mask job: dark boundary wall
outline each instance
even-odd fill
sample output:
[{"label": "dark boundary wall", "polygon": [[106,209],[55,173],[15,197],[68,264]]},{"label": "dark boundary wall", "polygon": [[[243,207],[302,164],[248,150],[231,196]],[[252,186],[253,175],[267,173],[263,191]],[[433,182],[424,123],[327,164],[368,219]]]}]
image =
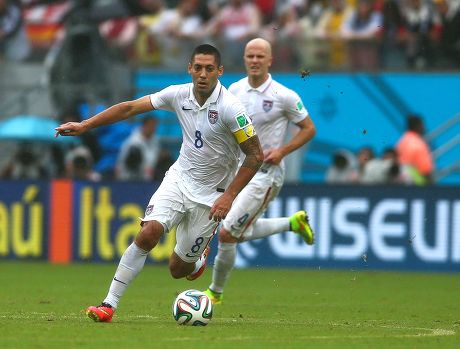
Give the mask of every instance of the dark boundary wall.
[{"label": "dark boundary wall", "polygon": [[[237,267],[283,267],[334,268],[438,271],[460,272],[460,187],[382,187],[303,185],[286,185],[278,198],[267,210],[267,217],[277,217],[290,214],[302,208],[307,209],[316,232],[316,245],[307,247],[294,233],[285,233],[272,236],[266,239],[240,244],[238,248]],[[28,259],[47,260],[53,263],[89,262],[116,262],[139,230],[139,220],[152,193],[157,187],[157,183],[95,183],[60,181],[42,182],[0,181],[0,259]],[[165,263],[172,251],[175,241],[174,232],[166,235],[148,259],[149,263]],[[213,240],[213,250],[215,254],[217,240]]]}]

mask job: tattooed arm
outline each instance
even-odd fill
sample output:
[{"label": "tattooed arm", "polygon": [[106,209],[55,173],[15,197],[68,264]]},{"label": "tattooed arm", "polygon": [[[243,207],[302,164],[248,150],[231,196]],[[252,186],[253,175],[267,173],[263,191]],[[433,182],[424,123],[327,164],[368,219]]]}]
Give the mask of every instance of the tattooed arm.
[{"label": "tattooed arm", "polygon": [[230,193],[234,198],[241,191],[257,172],[263,161],[263,154],[259,139],[257,135],[256,135],[241,143],[240,147],[242,151],[246,156],[237,174],[234,179],[231,183],[226,191]]},{"label": "tattooed arm", "polygon": [[255,135],[240,144],[240,148],[246,157],[233,180],[222,196],[219,197],[214,204],[211,209],[209,218],[218,221],[226,217],[226,216],[229,211],[234,200],[238,194],[249,182],[256,173],[263,162],[263,152],[257,135]]}]

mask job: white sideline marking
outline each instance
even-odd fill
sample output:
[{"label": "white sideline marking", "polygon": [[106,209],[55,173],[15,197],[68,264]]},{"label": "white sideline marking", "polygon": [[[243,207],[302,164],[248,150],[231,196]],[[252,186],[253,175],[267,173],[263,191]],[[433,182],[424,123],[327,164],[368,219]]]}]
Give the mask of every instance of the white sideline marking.
[{"label": "white sideline marking", "polygon": [[[428,328],[407,326],[379,324],[379,320],[366,320],[365,322],[349,323],[339,323],[329,322],[328,325],[336,328],[343,327],[357,328],[362,327],[378,327],[392,330],[411,331],[417,332],[410,334],[393,334],[389,333],[379,334],[365,334],[367,335],[352,334],[348,335],[342,334],[326,336],[322,335],[300,336],[294,337],[297,339],[332,339],[347,338],[351,339],[370,338],[381,338],[386,337],[401,338],[424,337],[434,337],[451,336],[456,335],[456,331],[447,329],[437,328]],[[33,320],[35,319],[48,320],[83,319],[84,315],[83,311],[80,313],[72,313],[64,315],[58,315],[54,313],[39,312],[17,313],[12,314],[6,313],[0,313],[0,319],[15,320]],[[282,324],[303,325],[293,321],[282,321],[255,319],[218,318],[217,322],[230,323],[238,322],[250,324],[251,323]],[[231,341],[262,339],[266,340],[268,336],[234,336],[232,337],[225,337],[219,340]],[[147,315],[124,315],[122,319],[150,319],[157,320],[162,317],[145,314]],[[180,337],[176,338],[161,339],[165,341],[183,341],[198,340],[194,337]],[[322,321],[311,321],[310,324],[322,324]]]},{"label": "white sideline marking", "polygon": [[[67,319],[80,319],[86,317],[83,311],[80,313],[71,313],[64,315],[59,315],[54,313],[36,312],[20,313],[8,314],[4,313],[0,313],[0,319],[10,319],[14,320],[18,319],[21,320],[44,319],[62,320]],[[127,315],[122,318],[135,319],[159,319],[159,316],[145,315]]]},{"label": "white sideline marking", "polygon": [[[443,329],[417,328],[413,327],[400,327],[400,329],[409,330],[419,330],[428,331],[428,333],[402,334],[386,334],[364,335],[340,335],[320,336],[316,335],[308,336],[296,336],[295,339],[317,339],[321,340],[342,339],[353,339],[376,338],[401,338],[424,337],[428,337],[451,336],[456,334],[455,331]],[[267,336],[235,336],[231,337],[222,337],[218,340],[225,341],[235,341],[258,340],[268,340]],[[182,341],[192,341],[198,339],[194,337],[178,337],[176,338],[160,339],[162,340],[175,342]]]}]

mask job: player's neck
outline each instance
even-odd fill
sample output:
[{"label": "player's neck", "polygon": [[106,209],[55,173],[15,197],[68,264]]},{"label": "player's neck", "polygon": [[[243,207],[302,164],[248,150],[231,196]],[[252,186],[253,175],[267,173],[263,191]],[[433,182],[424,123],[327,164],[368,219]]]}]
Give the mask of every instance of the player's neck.
[{"label": "player's neck", "polygon": [[251,87],[254,88],[254,89],[259,87],[267,81],[269,77],[269,74],[264,75],[266,76],[252,76],[248,75],[248,82]]},{"label": "player's neck", "polygon": [[203,106],[208,99],[211,95],[214,90],[209,93],[198,93],[195,91],[194,90],[194,95],[196,100],[200,106]]}]

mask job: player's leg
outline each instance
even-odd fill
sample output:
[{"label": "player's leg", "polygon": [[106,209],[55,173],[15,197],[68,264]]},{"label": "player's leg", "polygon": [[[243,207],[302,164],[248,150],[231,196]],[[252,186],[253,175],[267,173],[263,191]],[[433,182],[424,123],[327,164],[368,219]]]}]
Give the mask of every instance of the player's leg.
[{"label": "player's leg", "polygon": [[189,280],[193,280],[201,276],[204,271],[209,253],[209,244],[216,231],[218,224],[212,220],[209,220],[209,207],[185,199],[186,205],[186,213],[182,221],[178,224],[176,232],[176,245],[170,260],[169,266],[171,274],[174,278],[180,278],[185,277]]},{"label": "player's leg", "polygon": [[289,217],[271,218],[261,218],[256,221],[253,226],[253,230],[251,235],[245,236],[243,237],[242,241],[249,241],[264,238],[281,232],[292,231],[302,237],[305,242],[310,245],[314,244],[314,232],[310,225],[307,213],[303,211],[298,211]]},{"label": "player's leg", "polygon": [[206,265],[208,257],[210,250],[208,245],[205,250],[199,257],[195,262],[187,262],[182,259],[176,252],[173,252],[170,258],[169,262],[169,266],[170,272],[172,277],[176,279],[187,277],[187,279],[191,281],[199,277],[203,272]]},{"label": "player's leg", "polygon": [[142,269],[145,263],[148,254],[157,244],[164,231],[163,225],[157,221],[150,221],[142,222],[142,227],[135,240],[127,249],[121,258],[110,288],[107,296],[103,302],[110,304],[113,308],[117,308],[120,299],[128,286]]},{"label": "player's leg", "polygon": [[237,197],[233,204],[231,209],[227,216],[220,226],[218,249],[217,255],[214,261],[212,280],[211,284],[206,292],[215,305],[222,302],[222,294],[235,263],[236,255],[237,243],[243,239],[246,235],[250,236],[252,233],[252,224],[258,219],[265,209],[272,196],[272,192],[271,181],[268,181],[264,176],[256,175]]},{"label": "player's leg", "polygon": [[237,251],[237,245],[238,239],[229,234],[221,225],[220,228],[218,238],[218,251],[214,261],[212,277],[212,282],[209,287],[205,292],[211,300],[213,304],[221,304],[223,300],[223,293],[224,287],[230,275],[235,263]]},{"label": "player's leg", "polygon": [[144,266],[148,253],[158,242],[162,234],[164,229],[162,224],[156,221],[143,222],[142,227],[135,240],[125,251],[121,258],[108,292],[107,296],[99,306],[91,306],[87,308],[86,312],[89,317],[95,321],[100,322],[110,322],[114,312],[117,307],[120,300],[127,288]]},{"label": "player's leg", "polygon": [[[257,218],[253,225],[251,233],[242,235],[241,241],[247,241],[259,239],[275,234],[288,231],[292,231],[300,235],[305,242],[311,246],[314,242],[314,232],[310,225],[307,213],[303,211],[298,211],[289,217],[265,218]],[[275,186],[274,184],[270,193],[270,198],[264,203],[263,212],[267,208],[268,204],[277,196],[282,187]]]},{"label": "player's leg", "polygon": [[215,305],[221,303],[223,298],[223,292],[225,285],[228,280],[235,263],[236,257],[237,242],[248,241],[262,238],[285,231],[292,231],[299,234],[308,244],[313,244],[314,238],[314,234],[308,222],[308,217],[304,211],[299,211],[289,217],[271,218],[259,218],[266,209],[268,205],[278,194],[281,188],[271,183],[263,175],[256,176],[243,190],[238,196],[225,220],[223,222],[219,232],[219,239],[218,252],[214,262],[212,281],[206,292]]},{"label": "player's leg", "polygon": [[183,195],[177,188],[176,179],[171,175],[166,177],[158,189],[152,196],[146,210],[141,229],[134,241],[126,250],[121,258],[113,279],[110,286],[108,294],[100,306],[91,306],[86,310],[87,315],[95,321],[104,322],[110,322],[121,298],[129,285],[143,268],[148,254],[157,244],[163,233],[167,232],[181,220],[184,211],[182,201]]}]

